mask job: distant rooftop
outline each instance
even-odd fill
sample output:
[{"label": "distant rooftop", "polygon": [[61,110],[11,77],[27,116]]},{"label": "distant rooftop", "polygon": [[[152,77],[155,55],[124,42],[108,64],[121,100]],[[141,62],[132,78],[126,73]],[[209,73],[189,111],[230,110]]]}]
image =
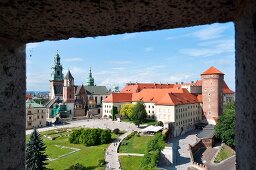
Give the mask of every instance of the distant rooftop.
[{"label": "distant rooftop", "polygon": [[35,108],[43,108],[44,106],[35,102],[35,101],[31,99],[27,99],[26,102],[26,108],[30,108],[28,107]]},{"label": "distant rooftop", "polygon": [[213,138],[214,134],[214,127],[216,126],[212,125],[209,124],[205,126],[202,131],[199,132],[199,134],[197,134],[197,137],[201,139],[204,139]]}]

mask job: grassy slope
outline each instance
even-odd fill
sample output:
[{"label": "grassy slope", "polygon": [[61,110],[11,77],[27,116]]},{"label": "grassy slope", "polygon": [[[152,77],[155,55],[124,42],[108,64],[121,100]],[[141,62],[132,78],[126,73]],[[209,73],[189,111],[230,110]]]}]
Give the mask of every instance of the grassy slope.
[{"label": "grassy slope", "polygon": [[138,170],[143,159],[143,157],[135,156],[119,156],[119,158],[121,162],[121,169],[124,170]]},{"label": "grassy slope", "polygon": [[235,153],[235,151],[233,149],[226,145],[224,145],[221,149],[217,156],[216,157],[214,161],[216,163],[218,163],[234,155]]},{"label": "grassy slope", "polygon": [[152,139],[154,137],[152,136],[143,136],[137,137],[136,135],[132,137],[132,138],[128,140],[124,140],[124,142],[127,142],[127,145],[121,145],[119,149],[119,152],[122,153],[137,153],[144,154],[145,150],[147,146],[148,141]]}]

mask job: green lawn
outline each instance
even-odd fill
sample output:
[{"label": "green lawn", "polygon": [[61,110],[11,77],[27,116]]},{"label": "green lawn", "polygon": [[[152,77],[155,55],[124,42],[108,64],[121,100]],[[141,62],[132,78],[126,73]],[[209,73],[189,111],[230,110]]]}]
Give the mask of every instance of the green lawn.
[{"label": "green lawn", "polygon": [[139,136],[135,135],[133,137],[128,140],[124,140],[122,143],[127,143],[127,145],[125,145],[121,144],[120,149],[119,147],[119,152],[122,153],[135,153],[144,154],[145,150],[147,146],[147,143],[154,137],[152,136],[143,136],[137,137]]},{"label": "green lawn", "polygon": [[217,155],[214,161],[216,163],[218,163],[234,155],[235,155],[235,151],[233,149],[226,145],[223,145],[223,146]]},{"label": "green lawn", "polygon": [[[98,162],[98,160],[102,159],[104,160],[105,149],[108,147],[108,144],[87,147],[81,144],[73,144],[69,143],[68,139],[68,135],[72,132],[67,132],[65,131],[56,133],[56,130],[51,130],[53,131],[49,131],[40,133],[42,138],[44,142],[47,147],[46,149],[46,153],[50,159],[58,158],[55,160],[49,161],[47,167],[56,170],[63,170],[77,163],[79,163],[85,166],[89,169],[103,170],[106,167],[99,167],[97,166]],[[58,157],[71,152],[75,150],[71,148],[75,148],[80,149],[80,150],[65,157],[63,157],[59,158]],[[50,140],[43,136],[46,134],[51,137],[56,136],[60,136],[54,140]],[[117,137],[117,135],[112,134],[113,139]],[[61,146],[72,147],[70,148],[62,148]],[[26,137],[26,138],[28,142],[29,136]]]},{"label": "green lawn", "polygon": [[119,158],[121,162],[121,169],[124,170],[139,170],[140,165],[143,159],[143,157],[137,156],[119,156]]}]

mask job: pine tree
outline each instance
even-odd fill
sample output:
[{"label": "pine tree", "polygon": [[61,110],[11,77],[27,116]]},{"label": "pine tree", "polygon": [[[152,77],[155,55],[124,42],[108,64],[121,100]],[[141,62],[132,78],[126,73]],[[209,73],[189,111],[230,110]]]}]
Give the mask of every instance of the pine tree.
[{"label": "pine tree", "polygon": [[45,153],[46,146],[44,144],[39,133],[38,133],[36,129],[35,128],[30,137],[30,139],[26,146],[26,170],[41,170],[46,169],[45,166],[48,163],[44,162],[47,160],[47,156]]}]

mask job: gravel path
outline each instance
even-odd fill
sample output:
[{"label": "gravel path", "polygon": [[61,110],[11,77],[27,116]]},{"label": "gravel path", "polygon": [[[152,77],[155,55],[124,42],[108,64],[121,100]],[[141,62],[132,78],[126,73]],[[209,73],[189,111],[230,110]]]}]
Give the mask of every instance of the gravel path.
[{"label": "gravel path", "polygon": [[[126,131],[130,132],[135,131],[140,131],[140,128],[136,128],[138,127],[133,124],[128,122],[119,122],[110,120],[102,119],[88,119],[84,120],[81,120],[71,121],[67,123],[69,124],[54,126],[39,128],[37,129],[39,132],[51,130],[63,128],[67,128],[82,127],[95,128],[110,129],[112,130],[116,128],[120,129],[122,131]],[[26,130],[26,135],[31,134],[33,130]]]},{"label": "gravel path", "polygon": [[117,154],[118,147],[124,138],[130,134],[131,132],[132,134],[131,130],[130,132],[128,132],[122,135],[116,139],[116,140],[112,142],[105,153],[105,161],[107,162],[106,167],[107,170],[113,169],[114,170],[122,169],[121,168],[120,163],[118,157],[118,152]]}]

